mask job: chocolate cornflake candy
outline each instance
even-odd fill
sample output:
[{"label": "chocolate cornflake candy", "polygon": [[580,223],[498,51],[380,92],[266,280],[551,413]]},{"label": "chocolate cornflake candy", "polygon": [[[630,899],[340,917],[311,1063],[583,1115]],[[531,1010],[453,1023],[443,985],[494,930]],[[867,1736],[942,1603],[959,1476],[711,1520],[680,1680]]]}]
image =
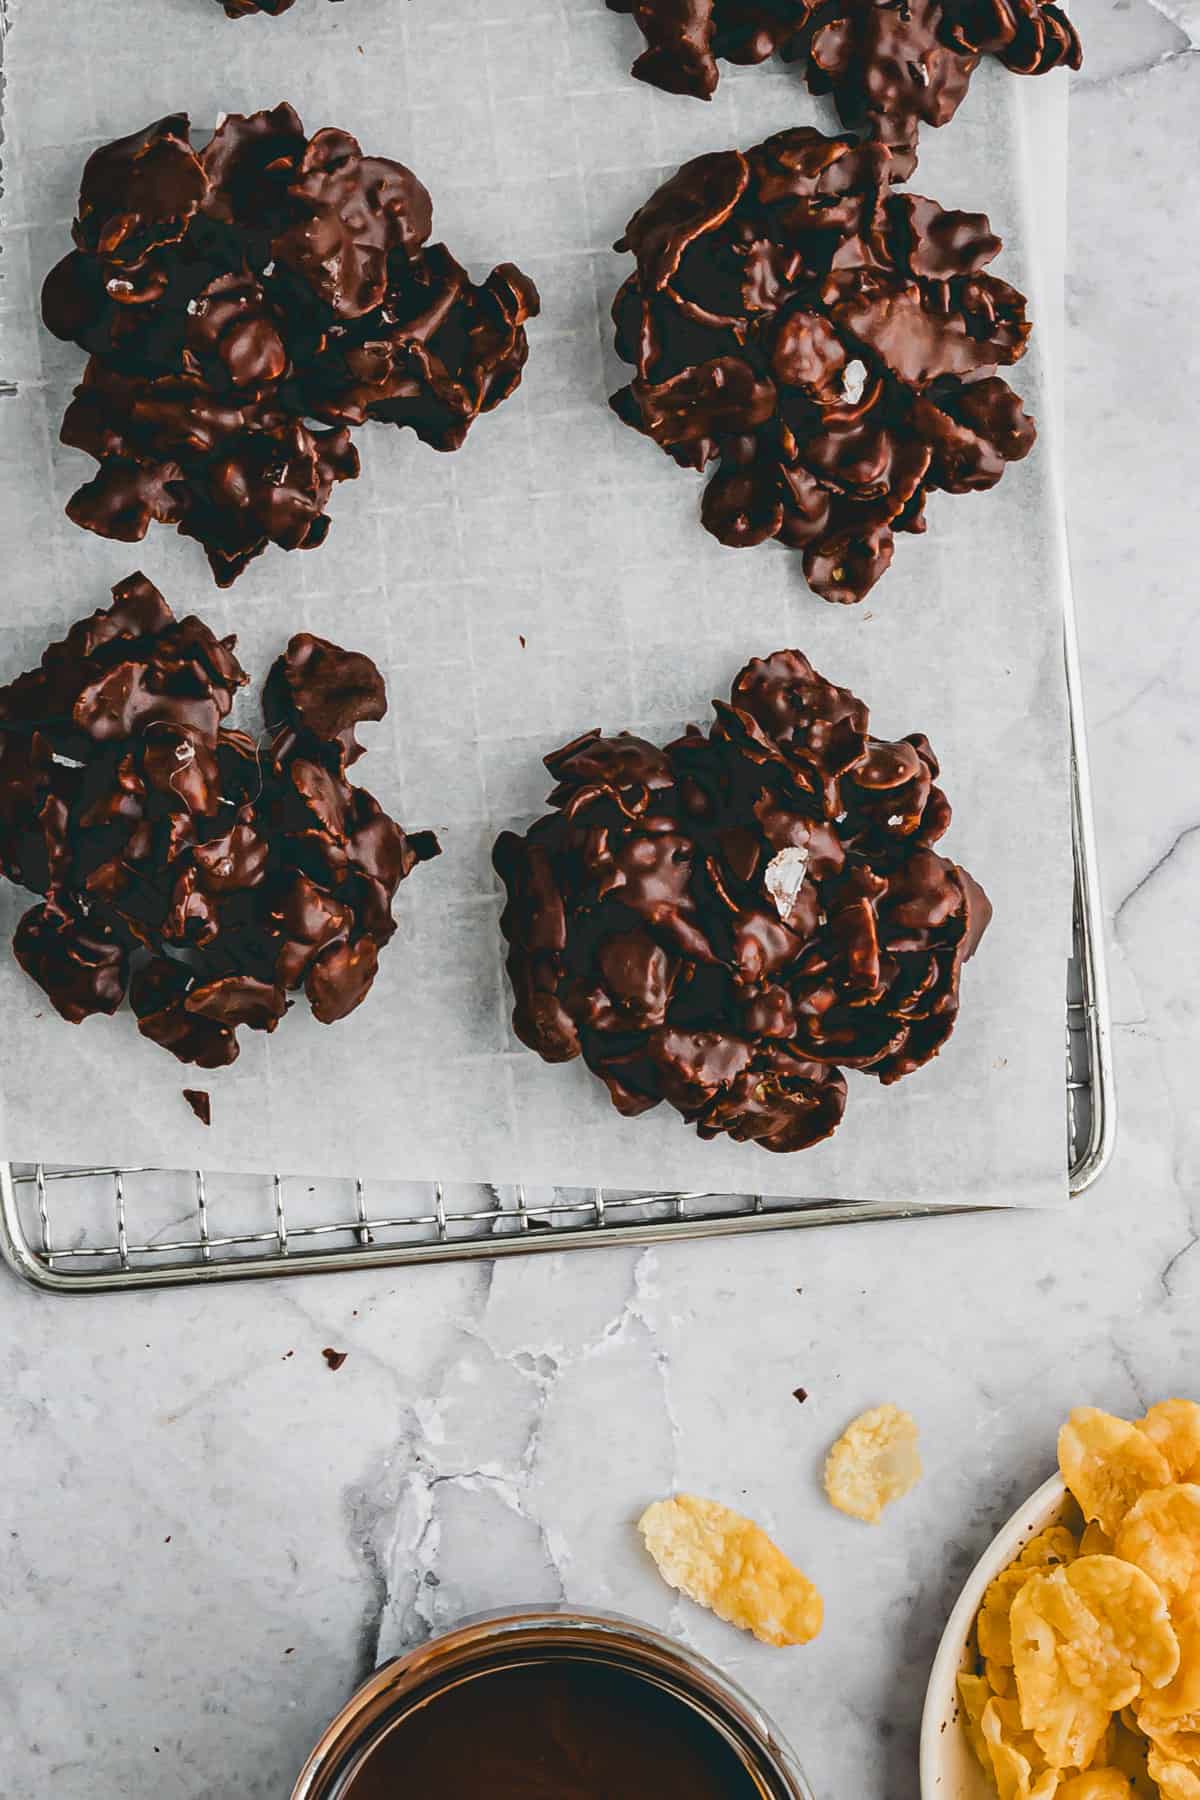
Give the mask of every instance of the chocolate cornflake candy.
[{"label": "chocolate cornflake candy", "polygon": [[228,586],[270,542],[288,549],[315,547],[328,535],[331,488],[360,472],[351,429],[371,420],[411,427],[436,450],[456,450],[476,417],[500,404],[518,385],[528,352],[525,322],[540,310],[534,284],[512,264],[501,264],[478,286],[442,244],[430,244],[432,201],[419,180],[400,163],[364,156],[351,135],[329,128],[307,140],[295,110],[283,104],[272,111],[225,117],[203,150],[192,149],[187,115],[172,115],[94,152],[84,168],[72,252],[48,275],[41,297],[49,330],[89,352],[84,378],[63,420],[62,441],[93,456],[100,466],[67,505],[73,521],[108,538],[138,542],[156,519],[202,542],[219,586]]},{"label": "chocolate cornflake candy", "polygon": [[818,674],[794,649],[752,661],[740,672],[707,735],[694,726],[664,750],[628,732],[608,739],[593,731],[547,757],[554,809],[521,836],[505,831],[492,856],[508,894],[502,918],[517,1037],[551,1063],[582,1056],[623,1114],[638,1115],[665,1099],[707,1139],[723,1134],[779,1152],[806,1148],[834,1132],[845,1108],[847,1067],[892,1084],[936,1056],[956,1022],[962,964],[972,955],[992,914],[988,899],[970,874],[932,849],[951,821],[933,750],[921,733],[890,743],[869,736],[867,706]]},{"label": "chocolate cornflake candy", "polygon": [[13,940],[16,958],[69,1022],[118,1010],[127,993],[142,1033],[186,1062],[216,1068],[237,1058],[239,1026],[273,1032],[301,987],[321,1022],[341,1020],[367,996],[382,949],[394,933],[392,898],[415,865],[440,853],[432,833],[408,836],[367,791],[348,782],[347,770],[361,753],[353,728],[386,713],[384,680],[370,659],[300,632],[272,668],[263,694],[267,731],[261,741],[223,724],[247,676],[235,656],[235,637],[219,639],[194,616],[177,621],[159,591],[139,572],[114,588],[112,606],[80,621],[43,655],[40,666],[0,689],[0,874],[44,897],[20,921]]},{"label": "chocolate cornflake candy", "polygon": [[702,471],[716,463],[701,504],[702,524],[723,543],[740,548],[773,538],[801,552],[808,585],[830,602],[860,601],[892,562],[895,531],[922,532],[927,492],[987,489],[1032,448],[1037,432],[1018,397],[993,370],[1022,356],[1030,330],[1022,294],[984,269],[1002,247],[984,215],[942,210],[931,200],[892,190],[902,170],[888,148],[796,127],[752,149],[704,155],[686,164],[635,214],[615,248],[634,252],[638,265],[612,304],[618,354],[638,372],[609,402],[623,420],[651,438],[682,466]]},{"label": "chocolate cornflake candy", "polygon": [[634,76],[669,92],[710,99],[719,83],[719,60],[756,65],[776,53],[801,65],[811,92],[833,95],[842,121],[890,144],[914,147],[921,124],[940,127],[954,117],[982,55],[993,55],[1015,74],[1042,74],[1061,66],[1078,69],[1083,58],[1078,34],[1062,9],[1050,0],[862,0],[688,0],[606,0],[611,11],[633,15],[648,46],[633,64]]}]

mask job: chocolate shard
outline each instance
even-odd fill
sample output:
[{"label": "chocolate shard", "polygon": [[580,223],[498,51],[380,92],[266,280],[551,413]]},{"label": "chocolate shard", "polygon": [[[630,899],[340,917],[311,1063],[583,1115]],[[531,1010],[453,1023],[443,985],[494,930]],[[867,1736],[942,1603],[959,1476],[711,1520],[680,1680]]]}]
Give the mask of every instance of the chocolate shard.
[{"label": "chocolate shard", "polygon": [[926,494],[988,488],[1031,449],[1037,434],[1018,397],[995,371],[1023,355],[1030,332],[1023,295],[986,270],[1002,246],[983,215],[944,210],[924,197],[894,191],[906,164],[886,146],[801,128],[781,132],[745,154],[706,155],[686,164],[634,215],[617,247],[632,251],[638,265],[613,302],[617,351],[636,374],[609,402],[622,420],[650,438],[683,466],[709,472],[700,521],[722,544],[746,548],[773,539],[801,552],[806,579],[817,594],[840,605],[860,601],[890,566],[897,532],[922,532]]},{"label": "chocolate shard", "polygon": [[195,617],[177,620],[159,591],[139,573],[116,587],[110,607],[81,620],[44,652],[40,665],[0,689],[0,874],[43,896],[16,928],[13,953],[70,1022],[118,1010],[127,993],[141,1033],[186,1062],[217,1069],[237,1059],[241,1027],[273,1032],[288,1009],[288,993],[304,986],[317,1019],[333,1023],[363,1002],[395,925],[391,909],[397,889],[417,865],[439,854],[437,838],[427,831],[408,836],[368,792],[349,783],[345,768],[359,753],[353,727],[386,712],[384,681],[371,659],[305,633],[294,639],[269,678],[263,704],[270,725],[261,743],[224,723],[246,678],[231,638],[219,639]]},{"label": "chocolate shard", "polygon": [[951,821],[936,759],[923,733],[892,742],[872,737],[867,707],[854,694],[823,679],[799,651],[781,651],[744,667],[706,735],[694,727],[664,750],[629,735],[584,737],[545,758],[556,783],[549,812],[522,834],[502,832],[492,857],[508,896],[501,920],[518,1038],[551,1063],[581,1057],[631,1118],[665,1100],[707,1139],[722,1135],[784,1153],[816,1143],[837,1129],[848,1097],[844,1069],[857,1068],[891,1084],[938,1054],[958,1015],[961,966],[973,953],[991,915],[986,896],[967,872],[932,849]]},{"label": "chocolate shard", "polygon": [[211,1127],[211,1098],[208,1090],[184,1088],[182,1094],[187,1103],[201,1124]]},{"label": "chocolate shard", "polygon": [[[72,496],[66,511],[79,526],[118,541],[139,542],[155,522],[174,526],[203,545],[218,586],[229,586],[268,547],[315,549],[327,537],[332,489],[360,473],[351,429],[370,420],[409,426],[440,450],[457,448],[478,415],[499,405],[518,385],[528,352],[525,324],[540,308],[533,282],[506,262],[477,285],[440,244],[430,244],[432,209],[428,191],[404,164],[364,154],[353,136],[332,128],[308,138],[293,108],[283,105],[251,115],[229,114],[203,149],[194,148],[186,115],[172,115],[94,152],[84,168],[72,250],[45,279],[41,306],[47,329],[88,354],[83,378],[62,421],[62,441],[94,458],[98,470]],[[284,5],[230,0],[234,12],[285,10]]]}]

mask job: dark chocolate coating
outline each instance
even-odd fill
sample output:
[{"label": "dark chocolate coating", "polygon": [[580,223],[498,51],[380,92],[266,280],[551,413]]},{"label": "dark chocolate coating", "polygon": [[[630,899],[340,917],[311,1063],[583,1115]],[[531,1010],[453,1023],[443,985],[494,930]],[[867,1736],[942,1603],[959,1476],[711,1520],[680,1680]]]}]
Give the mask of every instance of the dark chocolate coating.
[{"label": "dark chocolate coating", "polygon": [[84,378],[62,422],[62,440],[94,457],[100,467],[67,505],[74,522],[113,539],[138,542],[156,519],[202,542],[219,585],[227,587],[270,542],[289,549],[315,547],[328,535],[331,488],[360,471],[350,428],[374,420],[410,426],[434,449],[457,449],[477,415],[498,405],[518,385],[528,352],[525,323],[540,307],[534,284],[511,264],[500,265],[477,287],[443,245],[430,243],[431,197],[403,164],[365,156],[349,134],[327,128],[308,140],[293,108],[284,104],[267,113],[227,116],[203,150],[193,150],[186,115],[171,116],[95,152],[84,168],[72,252],[47,276],[41,301],[46,326],[90,354]]},{"label": "dark chocolate coating", "polygon": [[1033,446],[1036,426],[994,367],[1020,358],[1029,335],[1024,296],[984,269],[1002,247],[983,215],[944,211],[920,196],[892,191],[903,170],[887,147],[795,127],[750,150],[707,154],[686,164],[634,215],[616,249],[633,251],[638,264],[613,301],[617,351],[637,375],[610,400],[615,412],[687,468],[717,467],[702,498],[701,521],[723,544],[742,548],[774,538],[803,553],[804,574],[817,594],[840,604],[861,600],[891,563],[895,531],[923,532],[926,493],[989,488]]},{"label": "dark chocolate coating", "polygon": [[382,678],[370,659],[301,632],[268,676],[263,702],[269,728],[261,743],[223,724],[247,678],[234,653],[235,638],[219,640],[194,616],[178,622],[154,585],[138,573],[115,587],[112,607],[82,620],[44,653],[40,666],[0,690],[0,873],[45,897],[22,918],[13,940],[16,958],[69,1022],[119,1009],[127,991],[142,1033],[187,1062],[215,1068],[236,1059],[239,1026],[273,1032],[288,1007],[287,993],[303,986],[316,1016],[325,1023],[342,1018],[365,998],[394,925],[391,908],[396,889],[417,864],[440,853],[432,833],[407,836],[366,790],[349,784],[346,768],[360,753],[353,727],[387,710]]},{"label": "dark chocolate coating", "polygon": [[777,1152],[801,1149],[831,1135],[843,1115],[848,1067],[892,1084],[936,1056],[956,1023],[961,966],[972,955],[992,914],[988,899],[970,874],[932,849],[951,821],[932,748],[920,733],[891,744],[869,736],[868,709],[854,695],[825,681],[798,651],[782,651],[744,667],[706,736],[694,726],[664,750],[626,733],[610,739],[593,732],[544,759],[557,784],[547,813],[522,836],[503,832],[492,857],[508,893],[502,918],[517,1037],[551,1063],[582,1056],[624,1114],[636,1115],[666,1099],[707,1139],[723,1133]]},{"label": "dark chocolate coating", "polygon": [[709,99],[719,84],[719,59],[742,64],[762,63],[775,53],[800,64],[812,92],[833,94],[842,122],[889,144],[915,147],[920,125],[941,126],[950,120],[964,98],[981,55],[992,54],[1014,73],[1041,74],[1061,66],[1079,69],[1083,57],[1078,33],[1054,0],[865,0],[606,0],[612,11],[633,15],[648,46],[633,64],[634,76],[669,92]]},{"label": "dark chocolate coating", "polygon": [[233,18],[246,17],[257,13],[278,16],[290,9],[295,0],[217,0],[217,4],[222,4],[228,17]]}]

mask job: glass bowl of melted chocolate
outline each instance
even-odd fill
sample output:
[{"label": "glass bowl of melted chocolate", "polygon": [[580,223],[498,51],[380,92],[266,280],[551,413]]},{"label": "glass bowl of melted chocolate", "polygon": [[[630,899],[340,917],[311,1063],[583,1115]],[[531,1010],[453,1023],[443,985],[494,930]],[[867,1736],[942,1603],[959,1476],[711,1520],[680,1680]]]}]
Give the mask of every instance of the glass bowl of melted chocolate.
[{"label": "glass bowl of melted chocolate", "polygon": [[813,1800],[811,1791],[790,1749],[758,1706],[712,1664],[646,1626],[609,1614],[579,1614],[553,1608],[524,1610],[474,1619],[378,1670],[327,1729],[299,1776],[292,1800],[498,1800],[708,1800]]}]

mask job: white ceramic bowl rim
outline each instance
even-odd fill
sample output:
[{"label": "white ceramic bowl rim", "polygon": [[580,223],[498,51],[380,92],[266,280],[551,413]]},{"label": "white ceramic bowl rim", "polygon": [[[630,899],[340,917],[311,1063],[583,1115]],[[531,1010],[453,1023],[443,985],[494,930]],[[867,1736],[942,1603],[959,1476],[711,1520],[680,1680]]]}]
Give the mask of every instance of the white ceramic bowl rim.
[{"label": "white ceramic bowl rim", "polygon": [[[967,1578],[946,1625],[931,1669],[923,1712],[920,1745],[920,1789],[922,1800],[970,1800],[991,1790],[970,1749],[960,1723],[956,1676],[964,1665],[970,1633],[984,1593],[994,1577],[1013,1561],[1027,1541],[1058,1519],[1068,1498],[1061,1476],[1056,1474],[1035,1491],[1000,1529]],[[968,1768],[979,1776],[975,1783],[963,1774]]]}]

